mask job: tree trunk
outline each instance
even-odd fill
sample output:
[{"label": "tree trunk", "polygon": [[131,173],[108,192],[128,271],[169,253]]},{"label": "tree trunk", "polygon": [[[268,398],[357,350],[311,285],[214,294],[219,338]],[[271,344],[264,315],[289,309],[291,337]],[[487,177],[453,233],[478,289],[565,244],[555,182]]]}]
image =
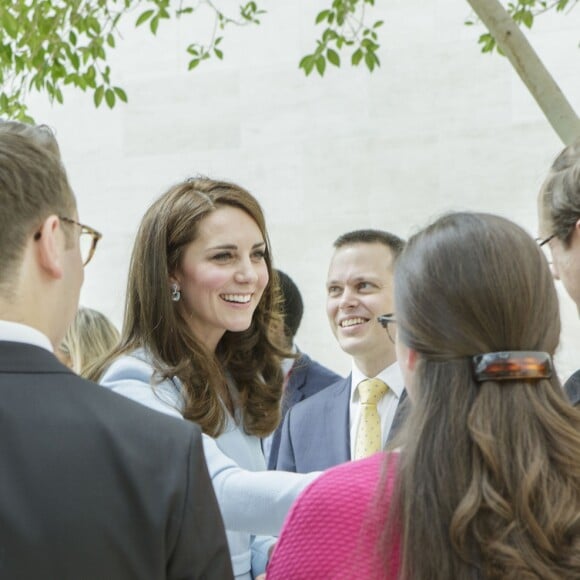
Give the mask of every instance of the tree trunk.
[{"label": "tree trunk", "polygon": [[515,23],[498,0],[467,0],[473,9],[492,35],[544,113],[549,122],[565,145],[569,144],[580,137],[580,120],[561,90],[539,58],[521,30]]}]

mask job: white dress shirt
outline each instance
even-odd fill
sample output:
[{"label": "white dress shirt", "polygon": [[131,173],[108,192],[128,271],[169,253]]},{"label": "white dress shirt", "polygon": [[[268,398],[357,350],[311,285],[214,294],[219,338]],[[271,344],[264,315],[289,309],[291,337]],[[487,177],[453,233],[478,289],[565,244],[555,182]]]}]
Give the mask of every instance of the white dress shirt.
[{"label": "white dress shirt", "polygon": [[370,378],[376,378],[382,380],[388,385],[389,389],[377,405],[379,415],[381,422],[382,442],[383,448],[387,440],[393,422],[400,398],[404,390],[404,380],[398,363],[396,362],[384,369],[374,377],[368,377],[361,372],[353,361],[351,380],[350,405],[350,439],[351,457],[354,458],[356,437],[360,419],[360,396],[358,390],[359,383]]},{"label": "white dress shirt", "polygon": [[45,349],[53,353],[53,347],[48,337],[38,330],[27,325],[19,323],[2,320],[0,320],[0,341],[6,341],[24,343],[34,345]]}]

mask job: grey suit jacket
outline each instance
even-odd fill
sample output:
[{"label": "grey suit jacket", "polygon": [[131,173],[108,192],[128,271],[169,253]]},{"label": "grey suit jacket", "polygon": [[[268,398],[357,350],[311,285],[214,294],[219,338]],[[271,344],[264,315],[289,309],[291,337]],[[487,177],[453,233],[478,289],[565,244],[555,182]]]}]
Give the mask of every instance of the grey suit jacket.
[{"label": "grey suit jacket", "polygon": [[[298,403],[314,395],[337,381],[341,380],[340,376],[312,359],[304,353],[300,353],[299,358],[295,361],[287,384],[284,393],[282,401],[282,419],[284,419],[288,411]],[[281,423],[273,434],[272,445],[268,462],[268,469],[276,469],[278,455],[282,432],[282,425]]]},{"label": "grey suit jacket", "polygon": [[39,578],[65,580],[118,580],[136,578],[145,580],[226,579],[233,578],[223,525],[204,459],[200,429],[195,425],[163,416],[80,378],[60,363],[52,353],[33,345],[0,341],[0,579],[23,580]]},{"label": "grey suit jacket", "polygon": [[[327,469],[350,460],[350,394],[351,376],[349,375],[289,410],[284,421],[277,465],[277,469],[302,473]],[[390,440],[404,420],[406,405],[406,391],[403,392],[389,435]]]}]

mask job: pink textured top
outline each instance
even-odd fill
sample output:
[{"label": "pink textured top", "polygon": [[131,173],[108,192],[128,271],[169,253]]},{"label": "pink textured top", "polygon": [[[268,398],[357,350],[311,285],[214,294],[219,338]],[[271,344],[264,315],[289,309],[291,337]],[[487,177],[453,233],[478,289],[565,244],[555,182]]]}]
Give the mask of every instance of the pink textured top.
[{"label": "pink textured top", "polygon": [[[379,499],[376,493],[383,477],[384,453],[377,453],[369,458],[344,464],[329,470],[311,484],[300,496],[290,511],[267,569],[267,580],[298,580],[351,579],[356,578],[362,580],[397,579],[400,566],[400,534],[393,534],[396,539],[391,546],[379,546],[380,536],[385,524],[396,474],[396,453],[390,456],[386,470],[384,492]],[[386,550],[388,554],[386,570],[380,556]]]}]

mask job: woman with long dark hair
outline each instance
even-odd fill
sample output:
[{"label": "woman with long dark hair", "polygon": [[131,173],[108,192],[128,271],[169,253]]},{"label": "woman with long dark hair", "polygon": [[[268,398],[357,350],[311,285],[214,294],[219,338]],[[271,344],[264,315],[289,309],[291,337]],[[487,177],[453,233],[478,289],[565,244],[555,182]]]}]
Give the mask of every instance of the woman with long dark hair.
[{"label": "woman with long dark hair", "polygon": [[412,405],[395,450],[332,469],[311,485],[292,508],[268,569],[268,580],[314,578],[400,578],[405,580],[500,579],[570,580],[580,578],[580,412],[566,400],[551,360],[561,335],[558,301],[549,266],[531,236],[507,219],[485,214],[459,213],[447,215],[411,238],[397,264],[395,275],[395,313],[381,319],[396,327],[398,360],[402,367]]},{"label": "woman with long dark hair", "polygon": [[124,324],[120,343],[92,373],[104,386],[161,412],[198,423],[203,430],[206,459],[226,527],[235,577],[248,580],[263,569],[274,539],[255,534],[277,534],[294,498],[315,476],[266,471],[260,438],[271,433],[279,423],[282,388],[281,358],[289,356],[280,342],[283,336],[278,284],[272,265],[271,250],[262,210],[253,196],[237,185],[198,177],[173,186],[149,208],[139,228],[130,265]]}]

